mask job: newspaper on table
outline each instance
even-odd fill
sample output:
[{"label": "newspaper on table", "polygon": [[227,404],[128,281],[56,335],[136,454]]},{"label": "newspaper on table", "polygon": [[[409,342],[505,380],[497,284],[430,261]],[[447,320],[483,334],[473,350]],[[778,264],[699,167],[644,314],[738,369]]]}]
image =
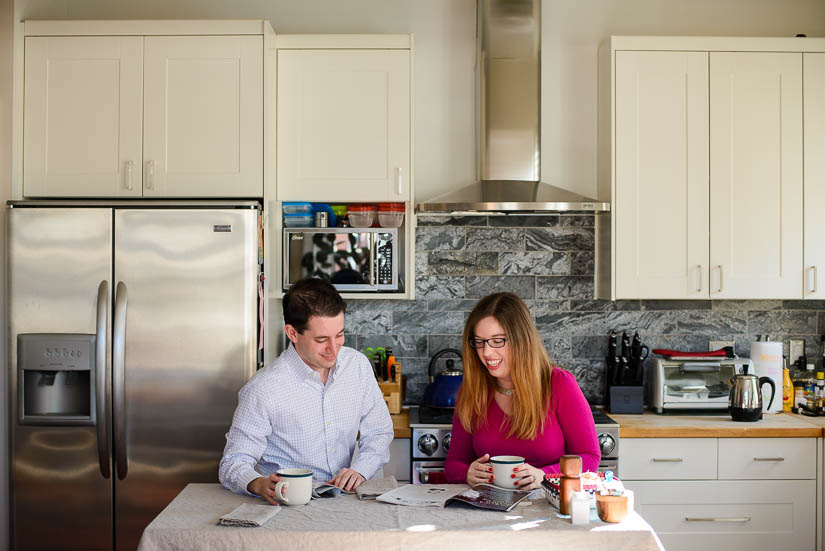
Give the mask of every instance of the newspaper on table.
[{"label": "newspaper on table", "polygon": [[390,476],[384,478],[372,480],[367,480],[357,487],[355,491],[360,501],[361,500],[366,500],[375,499],[379,496],[392,490],[398,487],[397,481],[394,476]]},{"label": "newspaper on table", "polygon": [[378,501],[400,505],[442,508],[453,502],[462,502],[476,507],[500,511],[509,511],[529,496],[531,492],[526,490],[514,490],[504,489],[490,484],[482,483],[469,488],[462,484],[409,484],[383,494],[377,497]]},{"label": "newspaper on table", "polygon": [[313,481],[312,486],[312,499],[323,498],[336,497],[342,493],[346,494],[350,494],[355,492],[344,490],[327,482]]}]

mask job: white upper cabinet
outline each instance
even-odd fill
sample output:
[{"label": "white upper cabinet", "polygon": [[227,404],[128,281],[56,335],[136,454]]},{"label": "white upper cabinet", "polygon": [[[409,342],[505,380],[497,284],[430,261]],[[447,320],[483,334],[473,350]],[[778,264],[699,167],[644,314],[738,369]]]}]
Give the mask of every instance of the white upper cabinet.
[{"label": "white upper cabinet", "polygon": [[256,197],[262,195],[263,173],[263,62],[262,39],[258,36],[179,36],[175,37],[146,37],[144,71],[145,108],[143,141],[144,161],[144,196],[223,196]]},{"label": "white upper cabinet", "polygon": [[736,299],[797,298],[802,296],[803,239],[802,122],[802,53],[710,52],[710,127],[711,297]]},{"label": "white upper cabinet", "polygon": [[143,37],[121,37],[29,37],[25,39],[24,176],[24,194],[31,197],[46,196],[141,196],[143,72]]},{"label": "white upper cabinet", "polygon": [[[25,43],[23,171],[23,196],[30,197],[263,197],[263,80],[263,28],[261,22],[233,22],[222,36],[219,23],[177,22],[100,22],[26,22],[26,35],[52,31],[61,36],[26,36]],[[178,32],[187,36],[154,36]]]},{"label": "white upper cabinet", "polygon": [[675,297],[706,297],[708,292],[709,225],[708,220],[708,54],[704,52],[622,51],[616,53],[616,194],[613,201],[617,238],[616,251],[616,295],[623,297],[668,298]]},{"label": "white upper cabinet", "polygon": [[279,36],[277,60],[277,193],[278,201],[411,201],[411,52],[409,48],[371,48],[363,49],[322,47],[317,49],[284,47]]},{"label": "white upper cabinet", "polygon": [[607,114],[600,122],[601,187],[610,189],[612,201],[610,261],[597,266],[598,280],[612,282],[599,288],[599,298],[624,299],[782,299],[825,298],[825,246],[821,245],[825,229],[825,52],[825,40],[707,38],[699,37],[612,37],[608,51],[602,55],[602,73],[611,85],[600,101]]},{"label": "white upper cabinet", "polygon": [[825,53],[804,53],[803,58],[804,88],[804,202],[805,208],[804,253],[805,257],[804,294],[806,298],[819,299],[825,298]]}]

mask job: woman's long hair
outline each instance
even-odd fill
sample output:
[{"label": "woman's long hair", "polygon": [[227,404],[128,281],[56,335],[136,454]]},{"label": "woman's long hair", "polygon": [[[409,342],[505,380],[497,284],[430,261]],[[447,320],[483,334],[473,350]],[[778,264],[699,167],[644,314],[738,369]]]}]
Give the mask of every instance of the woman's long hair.
[{"label": "woman's long hair", "polygon": [[462,349],[464,375],[456,407],[458,418],[466,430],[472,433],[486,420],[487,410],[496,385],[495,379],[481,362],[475,349],[470,346],[470,340],[478,323],[486,317],[494,317],[506,332],[509,355],[510,375],[514,383],[513,406],[508,425],[508,436],[523,439],[534,439],[543,430],[551,392],[550,378],[553,367],[545,350],[527,307],[517,295],[510,293],[495,293],[480,300],[469,315],[464,327]]}]

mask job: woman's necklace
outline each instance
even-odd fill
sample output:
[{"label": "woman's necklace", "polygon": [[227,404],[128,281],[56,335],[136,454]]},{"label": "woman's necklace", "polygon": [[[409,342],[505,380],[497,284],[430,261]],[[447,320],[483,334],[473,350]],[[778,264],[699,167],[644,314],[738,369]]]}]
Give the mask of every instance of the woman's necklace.
[{"label": "woman's necklace", "polygon": [[496,392],[506,396],[512,396],[514,392],[514,389],[510,389],[504,388],[496,384],[495,388]]}]

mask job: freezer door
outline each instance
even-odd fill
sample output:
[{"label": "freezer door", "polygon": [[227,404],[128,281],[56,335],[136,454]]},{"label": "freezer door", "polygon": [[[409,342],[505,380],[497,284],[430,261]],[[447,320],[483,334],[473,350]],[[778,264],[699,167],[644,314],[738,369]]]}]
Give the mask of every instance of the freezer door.
[{"label": "freezer door", "polygon": [[144,527],[190,482],[217,482],[217,468],[237,401],[237,393],[254,372],[256,359],[257,281],[257,210],[115,209],[115,295],[113,343],[113,416],[116,471],[116,549],[135,549]]},{"label": "freezer door", "polygon": [[[110,298],[112,209],[69,209],[13,208],[8,211],[9,297],[9,363],[11,416],[12,524],[14,549],[87,550],[111,550],[113,537],[112,480],[104,476],[111,464],[106,437],[106,408],[101,407],[97,421],[103,437],[99,439],[98,426],[70,426],[53,424],[23,425],[19,423],[18,383],[18,335],[34,333],[96,334],[99,322],[104,343],[109,339],[106,320]],[[58,375],[51,383],[55,387],[72,379]],[[105,370],[109,362],[107,353],[107,357],[97,369]],[[41,383],[48,384],[48,373],[44,371]],[[105,388],[103,384],[102,403],[105,407]]]}]

